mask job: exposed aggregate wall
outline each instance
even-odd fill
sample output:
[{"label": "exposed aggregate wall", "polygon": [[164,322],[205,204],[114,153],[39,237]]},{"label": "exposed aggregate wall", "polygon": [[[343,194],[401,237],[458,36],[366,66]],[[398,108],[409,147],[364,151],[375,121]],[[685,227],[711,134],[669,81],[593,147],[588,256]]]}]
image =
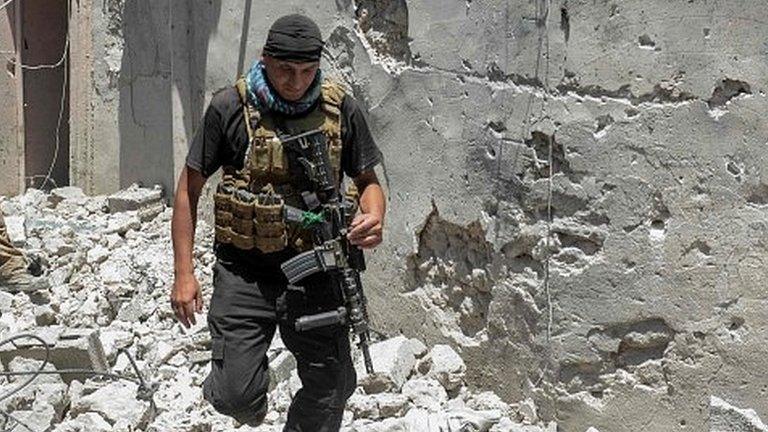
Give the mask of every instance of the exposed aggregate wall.
[{"label": "exposed aggregate wall", "polygon": [[284,13],[301,12],[316,18],[328,40],[324,68],[344,81],[368,110],[370,125],[387,159],[379,172],[389,195],[385,243],[370,255],[366,281],[373,321],[382,330],[455,346],[467,363],[467,378],[474,387],[492,390],[510,402],[533,396],[545,419],[556,419],[562,430],[652,431],[705,430],[712,395],[768,418],[766,303],[768,239],[768,133],[766,87],[768,72],[768,10],[764,1],[730,0],[390,0],[285,1],[109,2],[95,11],[94,32],[105,32],[105,60],[95,62],[97,115],[119,118],[119,135],[97,125],[104,146],[118,146],[119,171],[111,158],[101,168],[116,186],[140,180],[173,188],[173,177],[183,165],[184,150],[213,91],[226,85],[257,56],[271,22]]}]

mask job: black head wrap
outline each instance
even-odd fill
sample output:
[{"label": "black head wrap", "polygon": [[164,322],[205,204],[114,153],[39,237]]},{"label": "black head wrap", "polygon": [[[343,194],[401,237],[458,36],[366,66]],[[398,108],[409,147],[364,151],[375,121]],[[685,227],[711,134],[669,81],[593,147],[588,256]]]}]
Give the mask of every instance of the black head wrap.
[{"label": "black head wrap", "polygon": [[298,62],[308,62],[319,61],[324,43],[319,27],[308,17],[298,14],[284,16],[276,20],[270,29],[263,50],[263,54],[282,60]]}]

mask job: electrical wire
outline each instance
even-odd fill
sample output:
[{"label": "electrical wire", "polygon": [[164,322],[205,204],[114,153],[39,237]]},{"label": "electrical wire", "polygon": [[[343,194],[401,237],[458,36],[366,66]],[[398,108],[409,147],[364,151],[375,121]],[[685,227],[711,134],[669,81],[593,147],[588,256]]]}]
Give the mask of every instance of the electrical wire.
[{"label": "electrical wire", "polygon": [[[45,178],[40,186],[45,188],[45,186],[51,178],[52,173],[57,161],[60,148],[60,132],[67,94],[68,78],[69,80],[68,62],[65,60],[65,66],[63,69],[63,79],[59,110],[56,127],[55,138],[55,144],[54,153]],[[69,45],[69,33],[67,33],[67,37],[64,49],[64,53],[62,59],[66,59]]]},{"label": "electrical wire", "polygon": [[[118,354],[124,353],[128,358],[136,375],[136,378],[122,374],[110,372],[79,368],[63,369],[50,371],[45,369],[49,362],[51,350],[51,346],[43,339],[35,334],[27,333],[22,333],[7,338],[0,341],[0,346],[10,343],[17,346],[13,341],[17,339],[28,338],[35,339],[40,342],[45,350],[44,360],[37,370],[33,371],[1,371],[0,376],[19,376],[30,375],[30,378],[21,384],[4,394],[0,395],[0,402],[16,394],[31,384],[38,376],[46,374],[57,374],[61,375],[74,374],[100,376],[105,378],[120,379],[139,384],[138,397],[147,400],[151,400],[155,387],[146,383],[134,359],[126,349],[122,348],[118,350]],[[36,431],[10,413],[0,409],[0,415],[10,419],[32,432]],[[15,424],[14,427],[5,427],[1,432],[9,432],[15,429]]]},{"label": "electrical wire", "polygon": [[1,5],[0,6],[0,10],[4,9],[6,7],[15,0],[8,0]]}]

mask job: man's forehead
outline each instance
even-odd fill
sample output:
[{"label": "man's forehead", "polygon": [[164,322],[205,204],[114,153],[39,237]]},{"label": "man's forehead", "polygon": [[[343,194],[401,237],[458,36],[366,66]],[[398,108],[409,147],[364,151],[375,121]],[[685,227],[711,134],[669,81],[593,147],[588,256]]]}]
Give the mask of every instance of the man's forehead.
[{"label": "man's forehead", "polygon": [[315,67],[319,65],[319,62],[294,62],[286,60],[274,59],[277,66],[282,67],[288,67],[296,69],[307,69]]}]

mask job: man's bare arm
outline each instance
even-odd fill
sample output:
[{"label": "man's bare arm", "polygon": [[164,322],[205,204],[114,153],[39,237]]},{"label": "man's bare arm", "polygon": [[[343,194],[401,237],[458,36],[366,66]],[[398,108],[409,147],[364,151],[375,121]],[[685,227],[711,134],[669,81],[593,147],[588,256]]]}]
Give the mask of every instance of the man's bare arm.
[{"label": "man's bare arm", "polygon": [[197,210],[199,198],[206,180],[201,173],[185,166],[180,176],[174,202],[171,230],[174,252],[174,284],[171,294],[171,304],[178,319],[186,328],[197,323],[194,314],[202,311],[202,298],[199,284],[194,274],[193,254],[194,238],[197,216]]},{"label": "man's bare arm", "polygon": [[351,243],[366,249],[373,248],[382,242],[383,228],[386,206],[384,192],[374,171],[368,170],[361,173],[353,179],[360,193],[360,205],[361,213],[354,218],[348,237]]}]

